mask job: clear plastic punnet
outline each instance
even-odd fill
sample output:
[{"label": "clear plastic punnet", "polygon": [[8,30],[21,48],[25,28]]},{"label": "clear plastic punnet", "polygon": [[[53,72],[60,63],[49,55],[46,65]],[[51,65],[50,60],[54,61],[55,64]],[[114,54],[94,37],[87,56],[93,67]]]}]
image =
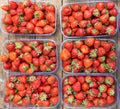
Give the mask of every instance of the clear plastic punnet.
[{"label": "clear plastic punnet", "polygon": [[[62,27],[62,9],[66,6],[68,6],[72,4],[88,4],[90,6],[96,6],[94,5],[98,2],[104,2],[105,3],[110,1],[112,0],[103,0],[105,1],[101,0],[103,1],[94,0],[93,1],[89,1],[79,2],[69,2],[68,4],[68,2],[61,7],[60,12],[60,21],[61,27],[60,25],[61,31],[61,32],[65,38],[71,38],[69,39],[74,38],[79,38],[79,39],[87,37],[92,37],[92,35],[91,35],[85,36],[87,35],[83,36],[71,36],[73,35],[69,36],[64,34]],[[116,30],[114,34],[112,35],[107,35],[109,34],[95,36],[93,37],[99,37],[97,38],[101,37],[104,38],[115,36],[118,30],[118,16],[117,14],[116,21]],[[116,4],[115,3],[115,7],[118,11],[118,8]]]},{"label": "clear plastic punnet", "polygon": [[[13,40],[7,40],[2,44],[1,51],[1,55],[4,54],[8,54],[8,52],[6,48],[6,44],[12,42],[21,41],[25,42],[32,41],[41,41],[39,42],[43,43],[50,41],[55,43],[54,44],[56,45],[55,52],[56,50],[56,65],[55,70],[50,71],[46,72],[39,72],[41,71],[37,72],[34,72],[34,74],[45,73],[55,73],[57,71],[59,62],[58,61],[58,46],[54,40],[50,39],[17,39]],[[18,71],[14,71],[16,72],[9,70],[5,70],[3,67],[3,69],[6,73],[13,74],[14,75],[15,74],[17,75],[22,74]],[[26,75],[27,75],[27,73],[23,73]]]},{"label": "clear plastic punnet", "polygon": [[[45,1],[46,0],[30,0],[31,2],[36,4],[41,3],[50,4],[54,5],[55,9],[55,22],[54,31],[52,33],[46,34],[38,34],[32,33],[33,34],[28,33],[30,34],[25,33],[27,34],[17,33],[10,33],[6,31],[4,27],[6,26],[2,23],[2,20],[4,16],[6,13],[5,11],[1,9],[0,12],[1,16],[0,14],[0,24],[1,30],[4,34],[12,36],[51,36],[56,32],[57,18],[57,8],[55,4],[49,0]],[[4,5],[6,5],[10,3],[8,2],[13,0],[6,0],[2,3],[4,4],[1,4],[1,6]],[[16,0],[17,3],[22,2],[24,1],[22,0]]]},{"label": "clear plastic punnet", "polygon": [[[116,41],[112,39],[108,39],[102,38],[103,39],[99,38],[95,38],[98,40],[103,41],[109,41],[113,43],[114,43],[115,47],[115,49],[117,56],[116,63],[116,67],[114,71],[112,72],[105,72],[108,73],[116,74],[117,68],[118,70],[118,64],[119,66],[118,62],[119,58],[118,59],[119,55],[118,57],[119,53],[118,55],[118,49],[117,42]],[[64,43],[66,42],[73,41],[73,42],[76,41],[80,41],[78,40],[85,41],[85,37],[84,39],[68,39],[64,40],[60,46],[60,53],[62,51]],[[69,72],[65,71],[63,65],[62,66],[62,61],[60,58],[60,66],[63,71],[67,74],[71,73],[72,74],[75,72]],[[86,73],[84,72],[78,72],[78,73],[82,74],[80,73]],[[98,72],[97,72],[93,72],[95,73],[102,74]],[[89,73],[88,72],[88,74],[89,74]]]},{"label": "clear plastic punnet", "polygon": [[118,106],[119,100],[119,87],[117,78],[113,75],[109,74],[89,74],[89,77],[90,76],[95,77],[100,76],[107,77],[105,76],[110,76],[114,78],[114,84],[116,89],[115,92],[115,101],[112,105],[108,105],[103,107],[99,107],[101,106],[87,108],[81,105],[79,106],[74,106],[66,104],[63,99],[63,93],[64,95],[63,86],[63,81],[70,76],[76,76],[74,77],[83,76],[88,76],[88,75],[84,74],[69,74],[65,76],[64,76],[61,82],[62,86],[62,93],[61,100],[63,101],[61,101],[63,105],[65,108],[66,109],[111,109],[116,108],[117,104]]},{"label": "clear plastic punnet", "polygon": [[[41,109],[39,108],[46,109],[58,109],[59,106],[61,102],[61,83],[60,85],[61,81],[60,83],[60,78],[57,76],[53,74],[49,74],[45,73],[47,74],[40,73],[38,74],[31,75],[33,76],[43,76],[41,75],[46,76],[53,76],[57,79],[58,85],[58,100],[57,104],[52,106],[51,104],[49,107],[44,107],[46,106],[42,107],[38,106],[33,106],[32,104],[27,106],[15,106],[11,103],[6,103],[4,102],[3,106],[5,107],[3,108],[9,109],[7,108],[14,109],[27,109],[25,108],[30,109]],[[7,75],[4,80],[3,83],[4,86],[3,91],[3,98],[4,98],[6,94],[5,95],[6,87],[6,82],[7,80],[11,75],[8,75]],[[22,74],[18,75],[12,75],[13,76],[19,77],[17,76],[22,76],[25,74]],[[30,75],[28,75],[26,76],[30,76]]]}]

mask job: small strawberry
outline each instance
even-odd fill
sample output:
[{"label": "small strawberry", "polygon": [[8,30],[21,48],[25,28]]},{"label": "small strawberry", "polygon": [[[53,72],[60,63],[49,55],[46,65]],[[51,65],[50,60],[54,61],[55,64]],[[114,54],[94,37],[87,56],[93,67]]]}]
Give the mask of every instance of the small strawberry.
[{"label": "small strawberry", "polygon": [[63,89],[64,93],[67,94],[72,94],[73,91],[71,86],[69,85],[65,85]]},{"label": "small strawberry", "polygon": [[109,85],[113,85],[114,83],[114,78],[111,76],[106,76],[105,79],[105,83]]},{"label": "small strawberry", "polygon": [[86,99],[82,101],[84,102],[82,104],[87,108],[89,108],[93,106],[93,102]]},{"label": "small strawberry", "polygon": [[91,87],[89,88],[97,88],[98,87],[98,83],[94,81],[92,81],[89,86]]},{"label": "small strawberry", "polygon": [[101,99],[103,98],[99,99],[98,104],[99,102],[99,106],[104,107],[107,103],[106,99]]},{"label": "small strawberry", "polygon": [[98,57],[97,56],[97,49],[94,49],[90,51],[90,53],[89,57],[94,58]]},{"label": "small strawberry", "polygon": [[71,104],[74,102],[74,96],[73,95],[69,95],[67,99],[68,99],[68,103]]},{"label": "small strawberry", "polygon": [[83,100],[85,99],[85,94],[82,92],[80,92],[76,94],[75,97],[76,99]]},{"label": "small strawberry", "polygon": [[41,92],[39,96],[41,101],[47,100],[48,97],[46,93],[45,92]]}]

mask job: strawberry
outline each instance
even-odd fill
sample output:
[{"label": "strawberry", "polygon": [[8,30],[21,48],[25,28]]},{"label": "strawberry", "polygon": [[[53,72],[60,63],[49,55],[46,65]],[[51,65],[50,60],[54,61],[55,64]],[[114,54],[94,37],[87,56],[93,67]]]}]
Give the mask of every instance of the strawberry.
[{"label": "strawberry", "polygon": [[90,49],[89,48],[87,45],[82,45],[80,49],[83,54],[88,54]]},{"label": "strawberry", "polygon": [[21,96],[20,96],[17,94],[15,95],[14,96],[13,102],[16,103],[21,100]]},{"label": "strawberry", "polygon": [[68,79],[69,84],[71,85],[75,83],[76,82],[76,78],[73,76],[69,76]]},{"label": "strawberry", "polygon": [[109,85],[113,85],[114,83],[114,78],[111,76],[106,76],[105,79],[105,83]]},{"label": "strawberry", "polygon": [[97,88],[98,87],[98,83],[94,81],[93,81],[89,84],[90,88]]},{"label": "strawberry", "polygon": [[90,47],[94,45],[95,39],[96,38],[86,38],[85,43],[86,45]]},{"label": "strawberry", "polygon": [[96,97],[93,101],[94,105],[97,106],[99,105],[99,99],[97,98]]},{"label": "strawberry", "polygon": [[73,84],[72,87],[73,91],[78,92],[81,90],[81,84],[78,82],[77,82]]},{"label": "strawberry", "polygon": [[107,96],[107,103],[110,105],[114,103],[115,101],[115,97],[113,96]]},{"label": "strawberry", "polygon": [[110,96],[114,96],[115,94],[115,89],[112,88],[108,88],[107,90],[107,94]]},{"label": "strawberry", "polygon": [[76,99],[83,100],[85,99],[85,94],[82,92],[80,92],[76,94],[75,97]]},{"label": "strawberry", "polygon": [[117,55],[115,51],[113,50],[108,53],[108,57],[113,60],[113,61],[117,59]]},{"label": "strawberry", "polygon": [[65,85],[63,90],[65,94],[72,94],[73,91],[71,86],[69,85]]},{"label": "strawberry", "polygon": [[98,53],[97,49],[92,49],[90,52],[90,53],[89,57],[94,58],[98,57],[97,56],[97,51]]},{"label": "strawberry", "polygon": [[99,62],[102,62],[100,63],[105,62],[106,58],[105,56],[100,56],[102,57],[98,57]]},{"label": "strawberry", "polygon": [[76,40],[74,43],[74,48],[80,49],[83,44],[83,41],[79,40]]},{"label": "strawberry", "polygon": [[84,76],[78,76],[78,78],[77,76],[78,82],[82,83],[81,84],[85,82],[85,80]]},{"label": "strawberry", "polygon": [[82,104],[87,108],[89,108],[93,106],[93,102],[86,99],[82,101],[84,102]]},{"label": "strawberry", "polygon": [[28,63],[31,63],[32,61],[32,55],[30,53],[26,53],[23,55],[23,59]]},{"label": "strawberry", "polygon": [[89,90],[89,84],[85,82],[82,84],[82,90],[85,91]]},{"label": "strawberry", "polygon": [[73,48],[71,52],[71,56],[72,58],[76,58],[78,55],[78,50],[75,48]]},{"label": "strawberry", "polygon": [[99,93],[99,90],[95,88],[93,88],[89,90],[89,94],[94,97],[97,97]]},{"label": "strawberry", "polygon": [[102,85],[98,85],[100,86],[98,87],[100,92],[102,92],[102,93],[107,91],[107,86],[104,84],[100,84]]},{"label": "strawberry", "polygon": [[70,72],[71,70],[71,65],[67,65],[63,67],[65,68],[63,69],[67,72]]},{"label": "strawberry", "polygon": [[53,48],[49,54],[49,57],[55,57],[56,55],[56,50],[54,49]]},{"label": "strawberry", "polygon": [[99,48],[100,46],[100,42],[101,44],[100,40],[95,40],[94,43],[94,48]]},{"label": "strawberry", "polygon": [[91,76],[87,76],[86,75],[85,80],[87,83],[91,83],[92,81],[92,77]]},{"label": "strawberry", "polygon": [[69,95],[67,99],[69,104],[72,104],[73,103],[75,98],[74,97],[73,95]]},{"label": "strawberry", "polygon": [[105,79],[103,76],[96,76],[95,79],[100,83],[104,83]]},{"label": "strawberry", "polygon": [[106,53],[104,48],[103,47],[99,47],[98,50],[98,56],[104,56],[105,54]]},{"label": "strawberry", "polygon": [[84,62],[83,61],[85,68],[89,68],[91,65],[92,67],[93,61],[94,60],[87,58],[86,58],[83,60]]},{"label": "strawberry", "polygon": [[108,96],[106,92],[105,92],[101,94],[101,97],[106,98]]},{"label": "strawberry", "polygon": [[17,90],[21,91],[25,89],[25,88],[24,84],[20,83],[16,83],[15,85]]},{"label": "strawberry", "polygon": [[98,101],[99,105],[99,106],[104,107],[107,103],[106,99],[101,99],[103,98],[99,99],[99,103]]},{"label": "strawberry", "polygon": [[98,71],[101,73],[105,73],[106,71],[106,65],[104,64],[100,64],[99,68],[98,66]]},{"label": "strawberry", "polygon": [[74,46],[72,41],[67,41],[69,42],[65,42],[63,46],[65,48],[69,51],[71,52],[73,48],[73,46]]},{"label": "strawberry", "polygon": [[48,97],[46,93],[45,92],[41,92],[39,96],[41,101],[47,100]]}]

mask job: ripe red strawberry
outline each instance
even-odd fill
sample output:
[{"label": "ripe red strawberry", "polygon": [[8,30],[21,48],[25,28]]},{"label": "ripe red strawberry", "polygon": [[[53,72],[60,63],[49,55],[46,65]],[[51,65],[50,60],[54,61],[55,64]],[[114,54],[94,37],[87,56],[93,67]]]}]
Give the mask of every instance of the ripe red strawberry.
[{"label": "ripe red strawberry", "polygon": [[85,68],[90,68],[88,67],[92,66],[93,62],[93,60],[88,58],[85,58],[84,60],[84,64]]},{"label": "ripe red strawberry", "polygon": [[99,99],[99,106],[104,107],[107,103],[106,99],[101,99],[103,98]]},{"label": "ripe red strawberry", "polygon": [[104,51],[109,52],[111,48],[111,47],[110,43],[105,41],[101,41],[101,46],[106,50]]},{"label": "ripe red strawberry", "polygon": [[98,57],[97,56],[97,51],[98,53],[97,49],[92,49],[90,52],[90,53],[89,57],[94,58]]},{"label": "ripe red strawberry", "polygon": [[115,101],[115,97],[113,96],[107,96],[107,103],[110,105],[114,103]]},{"label": "ripe red strawberry", "polygon": [[68,83],[71,85],[75,83],[76,82],[76,78],[73,76],[69,76],[68,79]]},{"label": "ripe red strawberry", "polygon": [[69,85],[65,85],[63,90],[65,94],[72,94],[72,87]]},{"label": "ripe red strawberry", "polygon": [[84,102],[82,104],[87,108],[89,108],[93,106],[93,102],[86,99],[82,101]]},{"label": "ripe red strawberry", "polygon": [[101,73],[105,73],[106,71],[106,65],[104,64],[100,64],[99,68],[98,66],[98,71]]},{"label": "ripe red strawberry", "polygon": [[116,52],[113,50],[108,53],[108,57],[113,60],[116,60],[117,56]]},{"label": "ripe red strawberry", "polygon": [[82,84],[82,90],[85,91],[89,90],[89,84],[85,82]]},{"label": "ripe red strawberry", "polygon": [[86,75],[85,80],[87,83],[91,83],[92,81],[92,77],[91,76],[87,76]]},{"label": "ripe red strawberry", "polygon": [[104,48],[103,47],[99,47],[98,50],[98,56],[104,56],[105,54],[106,53]]},{"label": "ripe red strawberry", "polygon": [[89,90],[89,94],[94,97],[97,97],[99,93],[99,90],[95,88],[93,88]]},{"label": "ripe red strawberry", "polygon": [[82,83],[81,84],[85,82],[85,80],[84,76],[78,76],[78,78],[77,76],[78,82]]},{"label": "ripe red strawberry", "polygon": [[52,49],[48,56],[51,57],[55,57],[56,55],[56,50],[54,49]]},{"label": "ripe red strawberry", "polygon": [[73,103],[75,98],[74,97],[73,95],[69,95],[67,99],[69,104],[72,104]]},{"label": "ripe red strawberry", "polygon": [[70,72],[72,67],[70,66],[72,65],[68,65],[64,66],[64,70],[67,72]]},{"label": "ripe red strawberry", "polygon": [[93,101],[94,105],[97,106],[99,105],[99,99],[97,98],[96,97]]},{"label": "ripe red strawberry", "polygon": [[115,94],[115,89],[113,88],[108,88],[107,90],[107,94],[110,96],[114,96]]},{"label": "ripe red strawberry", "polygon": [[89,84],[90,88],[97,88],[98,87],[98,83],[95,81],[93,81]]},{"label": "ripe red strawberry", "polygon": [[114,83],[114,78],[111,76],[106,76],[105,79],[105,83],[109,85],[113,85]]},{"label": "ripe red strawberry", "polygon": [[31,63],[32,61],[32,55],[30,53],[26,53],[23,55],[23,59],[28,63]]},{"label": "ripe red strawberry", "polygon": [[100,46],[100,40],[95,40],[94,43],[94,48],[99,48]]},{"label": "ripe red strawberry", "polygon": [[81,84],[78,82],[77,82],[72,85],[72,89],[76,92],[79,92],[81,89]]},{"label": "ripe red strawberry", "polygon": [[80,49],[83,44],[83,41],[79,40],[76,40],[74,43],[74,48]]},{"label": "ripe red strawberry", "polygon": [[68,41],[70,42],[65,42],[63,46],[65,48],[69,50],[67,51],[71,51],[73,49],[73,45],[74,46],[72,41]]},{"label": "ripe red strawberry", "polygon": [[75,97],[76,99],[83,100],[85,99],[85,94],[82,92],[80,92],[76,94]]},{"label": "ripe red strawberry", "polygon": [[103,76],[96,76],[95,79],[100,83],[104,83],[105,79]]},{"label": "ripe red strawberry", "polygon": [[107,91],[107,86],[104,84],[100,84],[102,85],[98,85],[100,86],[98,87],[100,92],[102,92],[102,93]]},{"label": "ripe red strawberry", "polygon": [[90,47],[94,45],[95,39],[96,38],[86,38],[85,43],[86,45]]},{"label": "ripe red strawberry", "polygon": [[17,90],[21,91],[25,89],[25,88],[24,84],[20,83],[16,83],[15,86]]},{"label": "ripe red strawberry", "polygon": [[102,62],[100,63],[105,62],[106,58],[105,56],[101,56],[103,57],[98,57],[99,62]]},{"label": "ripe red strawberry", "polygon": [[106,92],[105,92],[101,94],[101,97],[106,99],[107,95],[108,96]]},{"label": "ripe red strawberry", "polygon": [[77,57],[79,52],[78,51],[76,48],[73,48],[71,52],[71,54],[72,58],[76,58]]}]

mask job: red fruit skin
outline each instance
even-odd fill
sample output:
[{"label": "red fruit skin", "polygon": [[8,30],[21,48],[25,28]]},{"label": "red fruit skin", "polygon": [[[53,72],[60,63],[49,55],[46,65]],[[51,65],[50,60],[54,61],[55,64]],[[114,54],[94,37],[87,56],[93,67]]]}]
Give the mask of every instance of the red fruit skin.
[{"label": "red fruit skin", "polygon": [[72,87],[75,92],[79,92],[81,89],[81,84],[78,82],[77,82],[73,84]]}]

